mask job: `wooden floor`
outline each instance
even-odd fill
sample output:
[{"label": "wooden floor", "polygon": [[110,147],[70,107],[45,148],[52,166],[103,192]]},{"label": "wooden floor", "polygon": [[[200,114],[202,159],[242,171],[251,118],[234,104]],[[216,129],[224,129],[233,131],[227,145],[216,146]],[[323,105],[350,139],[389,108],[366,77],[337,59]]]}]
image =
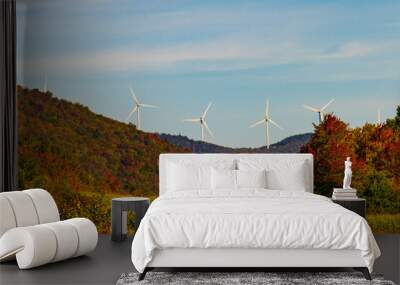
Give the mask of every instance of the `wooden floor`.
[{"label": "wooden floor", "polygon": [[[118,243],[110,241],[110,236],[106,235],[100,235],[97,249],[89,255],[73,259],[28,270],[19,270],[15,262],[4,263],[0,265],[0,285],[17,284],[115,284],[121,274],[125,272],[132,272],[134,269],[130,259],[130,253],[131,239]],[[399,285],[400,279],[400,235],[376,235],[376,239],[382,252],[382,256],[376,262],[374,271],[383,274],[385,278],[393,281]]]}]

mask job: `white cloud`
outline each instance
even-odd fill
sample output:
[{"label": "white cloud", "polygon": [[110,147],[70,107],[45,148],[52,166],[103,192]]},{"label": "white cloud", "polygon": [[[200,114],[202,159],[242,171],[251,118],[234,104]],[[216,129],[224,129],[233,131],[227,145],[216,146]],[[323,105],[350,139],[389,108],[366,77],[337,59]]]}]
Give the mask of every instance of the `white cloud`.
[{"label": "white cloud", "polygon": [[219,60],[231,60],[243,58],[245,54],[244,50],[240,47],[230,46],[223,46],[223,42],[216,42],[207,44],[191,45],[186,45],[164,48],[147,49],[134,47],[128,48],[77,55],[47,56],[33,59],[28,61],[28,66],[33,68],[40,66],[50,71],[61,72],[69,72],[90,71],[94,72],[115,71],[142,71],[158,69],[172,68],[177,64],[185,62]]},{"label": "white cloud", "polygon": [[339,47],[339,49],[335,52],[324,54],[319,57],[322,59],[344,59],[356,57],[366,56],[370,54],[384,50],[391,47],[391,43],[363,43],[355,41],[356,42],[350,42],[343,45]]},{"label": "white cloud", "polygon": [[299,44],[290,42],[270,43],[255,41],[251,39],[232,39],[228,38],[197,43],[152,48],[136,47],[136,46],[77,55],[45,56],[26,60],[25,72],[34,72],[39,68],[45,70],[49,73],[72,73],[87,72],[91,73],[118,72],[124,72],[128,71],[139,72],[153,71],[186,72],[232,70],[246,69],[280,64],[303,63],[320,63],[345,60],[379,54],[398,48],[400,44],[393,42],[370,43],[366,42],[351,42],[345,43],[334,50],[327,52],[322,49],[310,49]]}]

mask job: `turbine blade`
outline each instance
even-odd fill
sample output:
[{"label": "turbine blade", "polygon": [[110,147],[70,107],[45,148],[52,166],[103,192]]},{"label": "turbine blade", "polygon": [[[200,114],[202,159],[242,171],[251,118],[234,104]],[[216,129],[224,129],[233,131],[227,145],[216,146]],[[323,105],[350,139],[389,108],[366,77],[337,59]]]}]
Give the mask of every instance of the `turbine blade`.
[{"label": "turbine blade", "polygon": [[126,119],[128,121],[131,116],[137,111],[138,107],[136,105],[129,114]]},{"label": "turbine blade", "polygon": [[307,105],[303,105],[304,108],[310,110],[314,112],[319,112],[319,110],[313,107]]},{"label": "turbine blade", "polygon": [[138,99],[135,94],[132,88],[133,87],[129,87],[129,90],[132,96],[132,97],[134,100],[136,104],[140,104]]},{"label": "turbine blade", "polygon": [[252,128],[265,122],[264,118],[263,120],[261,120],[249,126],[249,128]]},{"label": "turbine blade", "polygon": [[268,121],[280,129],[283,130],[283,128],[277,124],[277,123],[270,119]]},{"label": "turbine blade", "polygon": [[202,115],[202,118],[206,118],[205,117],[208,111],[212,104],[211,102],[210,102],[205,110]]},{"label": "turbine blade", "polygon": [[141,107],[155,108],[159,108],[161,107],[153,105],[145,104],[140,104]]},{"label": "turbine blade", "polygon": [[265,115],[267,118],[269,115],[269,102],[267,98],[266,102]]},{"label": "turbine blade", "polygon": [[203,120],[203,124],[207,130],[209,134],[213,137],[213,134],[207,124],[206,121]]},{"label": "turbine blade", "polygon": [[190,119],[184,119],[183,122],[200,122],[200,119],[194,118]]},{"label": "turbine blade", "polygon": [[326,109],[335,99],[331,99],[327,104],[320,109],[320,111],[322,111]]}]

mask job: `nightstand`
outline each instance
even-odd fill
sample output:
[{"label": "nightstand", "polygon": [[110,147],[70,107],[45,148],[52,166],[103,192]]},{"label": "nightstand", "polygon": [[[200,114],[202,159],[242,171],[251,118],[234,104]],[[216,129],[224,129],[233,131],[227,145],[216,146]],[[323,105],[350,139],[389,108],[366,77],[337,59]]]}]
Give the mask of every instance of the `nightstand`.
[{"label": "nightstand", "polygon": [[112,198],[112,232],[111,239],[114,241],[122,241],[126,239],[127,235],[127,214],[129,210],[135,213],[135,230],[137,230],[141,221],[145,214],[150,204],[150,199],[143,197],[124,197],[120,198]]},{"label": "nightstand", "polygon": [[332,199],[333,202],[342,206],[343,207],[356,213],[364,218],[366,217],[366,200],[362,198],[356,198],[352,199],[344,200],[336,199]]}]

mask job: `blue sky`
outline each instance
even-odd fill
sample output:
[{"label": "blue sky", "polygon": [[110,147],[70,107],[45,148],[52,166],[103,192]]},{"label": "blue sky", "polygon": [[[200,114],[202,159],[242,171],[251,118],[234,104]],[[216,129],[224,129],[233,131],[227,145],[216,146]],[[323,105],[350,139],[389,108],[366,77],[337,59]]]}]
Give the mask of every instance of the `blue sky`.
[{"label": "blue sky", "polygon": [[400,104],[400,1],[196,1],[64,0],[18,0],[18,80],[20,84],[42,89],[47,74],[48,88],[56,96],[87,105],[93,111],[124,122],[133,104],[127,87],[132,86],[139,98],[145,103],[159,105],[159,110],[146,109],[142,113],[142,128],[149,132],[181,133],[195,139],[200,138],[199,126],[181,122],[184,119],[200,115],[209,102],[214,102],[206,119],[215,136],[208,141],[227,146],[259,146],[264,144],[263,128],[248,129],[250,124],[262,118],[266,98],[270,100],[271,117],[285,129],[271,128],[271,143],[289,136],[314,130],[311,122],[317,122],[317,115],[302,108],[302,103],[320,107],[334,97],[336,101],[326,110],[334,113],[353,126],[376,121],[377,109],[381,109],[382,118],[393,117],[396,105]]}]

